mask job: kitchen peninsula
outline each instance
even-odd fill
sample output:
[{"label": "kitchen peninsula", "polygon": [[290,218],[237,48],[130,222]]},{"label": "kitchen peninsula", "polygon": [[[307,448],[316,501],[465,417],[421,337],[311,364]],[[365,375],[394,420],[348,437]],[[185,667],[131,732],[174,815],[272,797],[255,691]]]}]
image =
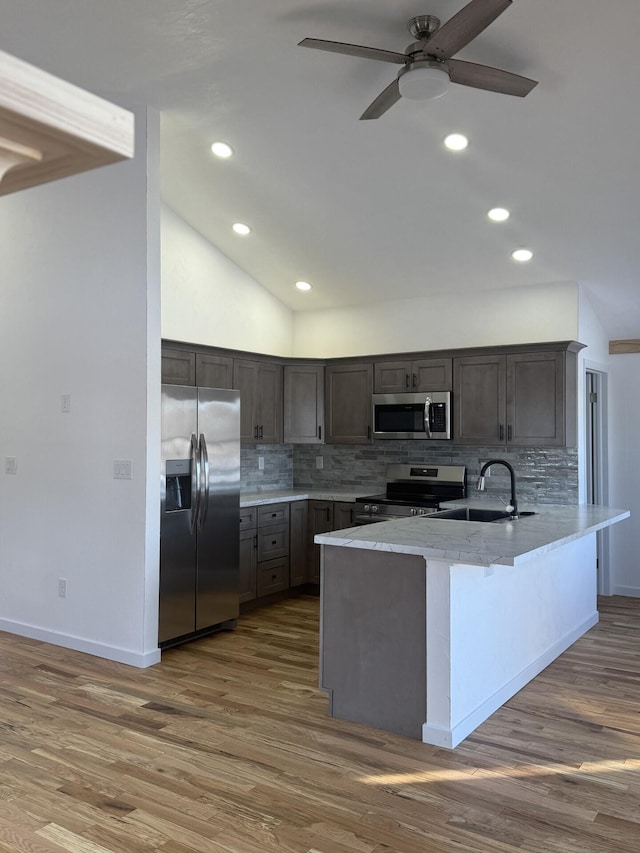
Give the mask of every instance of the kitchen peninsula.
[{"label": "kitchen peninsula", "polygon": [[629,511],[595,506],[546,506],[530,507],[536,513],[513,521],[484,523],[428,518],[406,518],[318,535],[314,540],[322,546],[320,686],[330,694],[330,714],[449,748],[454,747],[597,622],[596,532],[629,517]]}]

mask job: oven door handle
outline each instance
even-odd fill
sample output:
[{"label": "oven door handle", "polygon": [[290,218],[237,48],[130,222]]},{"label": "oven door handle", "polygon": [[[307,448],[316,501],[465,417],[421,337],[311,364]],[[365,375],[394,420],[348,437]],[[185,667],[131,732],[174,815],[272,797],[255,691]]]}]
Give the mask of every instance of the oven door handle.
[{"label": "oven door handle", "polygon": [[430,425],[430,408],[432,404],[432,398],[427,396],[425,402],[424,415],[424,419],[425,431],[428,439],[432,437]]}]

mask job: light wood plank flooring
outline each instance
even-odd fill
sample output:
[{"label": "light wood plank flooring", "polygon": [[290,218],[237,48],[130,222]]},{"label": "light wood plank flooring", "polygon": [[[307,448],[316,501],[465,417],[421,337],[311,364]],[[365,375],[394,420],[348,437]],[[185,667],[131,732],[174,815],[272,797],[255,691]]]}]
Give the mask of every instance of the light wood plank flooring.
[{"label": "light wood plank flooring", "polygon": [[0,633],[0,853],[125,853],[219,853],[508,853],[603,853],[640,850],[640,599],[602,599],[600,623],[452,752],[327,717],[327,697],[317,689],[318,599],[303,597],[244,615],[238,629],[165,652],[162,663],[144,672],[37,642]]}]

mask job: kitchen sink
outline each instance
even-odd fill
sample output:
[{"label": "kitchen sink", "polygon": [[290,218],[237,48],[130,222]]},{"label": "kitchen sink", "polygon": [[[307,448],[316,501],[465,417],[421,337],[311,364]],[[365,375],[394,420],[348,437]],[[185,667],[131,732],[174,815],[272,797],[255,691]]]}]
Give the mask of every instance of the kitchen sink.
[{"label": "kitchen sink", "polygon": [[429,519],[446,519],[485,522],[493,522],[510,518],[510,513],[502,510],[498,510],[469,507],[438,511],[425,517]]}]

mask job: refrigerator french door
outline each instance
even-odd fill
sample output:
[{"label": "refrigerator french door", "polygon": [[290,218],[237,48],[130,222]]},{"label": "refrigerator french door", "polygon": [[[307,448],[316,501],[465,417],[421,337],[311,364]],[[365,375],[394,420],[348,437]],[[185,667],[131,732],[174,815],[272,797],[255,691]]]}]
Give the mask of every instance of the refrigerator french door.
[{"label": "refrigerator french door", "polygon": [[240,400],[238,391],[162,385],[161,541],[160,550],[159,646],[174,644],[218,627],[232,627],[239,612],[239,500],[240,478]]}]

